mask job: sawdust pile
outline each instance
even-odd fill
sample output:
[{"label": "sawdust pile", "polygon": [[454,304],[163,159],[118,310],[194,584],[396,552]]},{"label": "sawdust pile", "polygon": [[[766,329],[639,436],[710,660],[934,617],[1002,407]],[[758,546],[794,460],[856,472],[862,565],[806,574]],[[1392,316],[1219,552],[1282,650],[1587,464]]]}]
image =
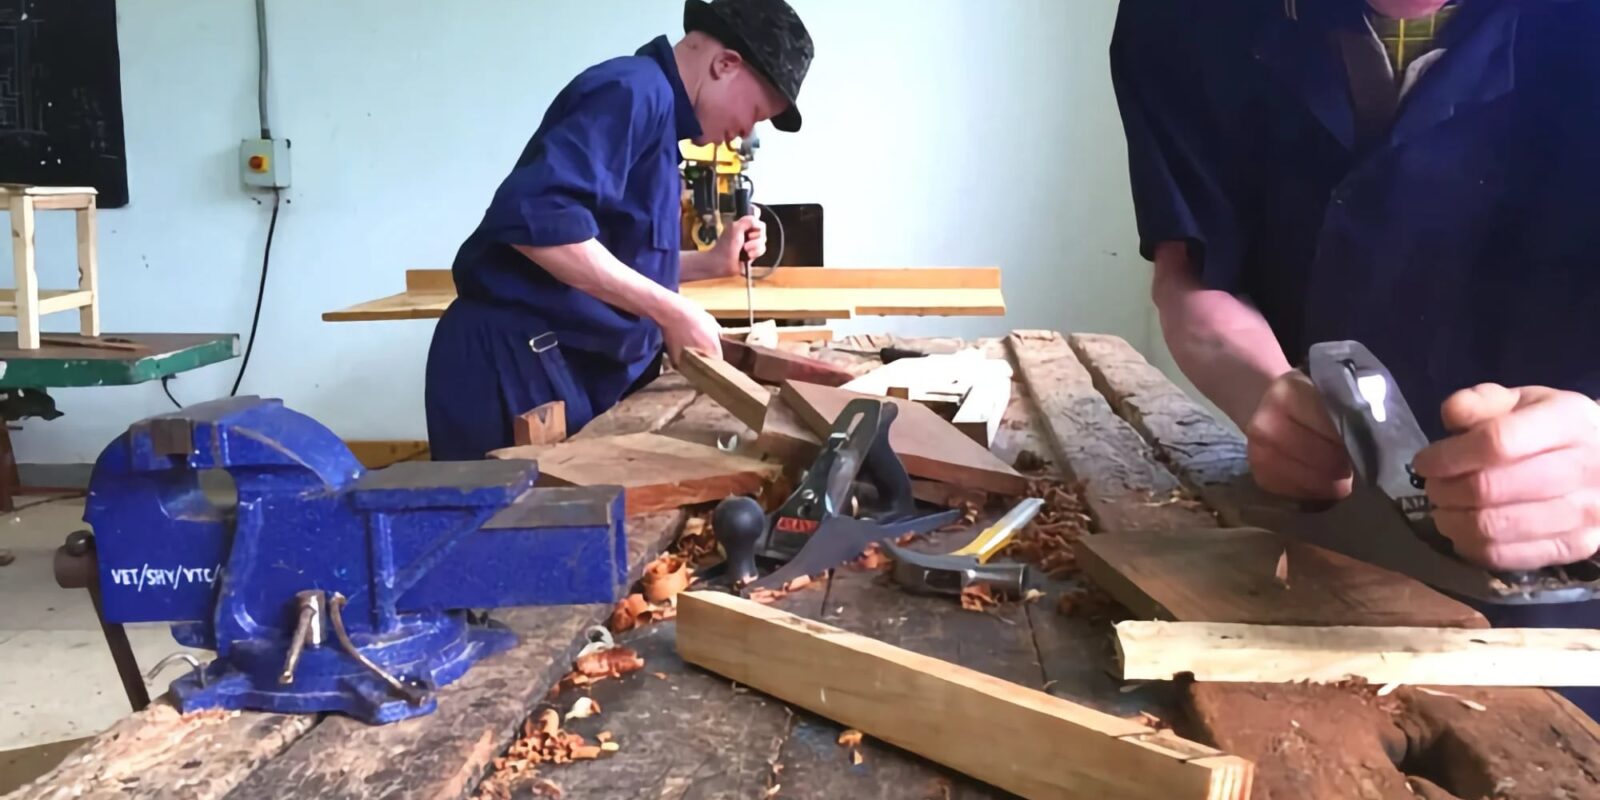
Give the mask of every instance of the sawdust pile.
[{"label": "sawdust pile", "polygon": [[1038,514],[1013,540],[1003,552],[1016,560],[1024,562],[1052,578],[1068,577],[1077,572],[1076,544],[1080,538],[1090,533],[1090,518],[1080,492],[1074,486],[1055,480],[1037,479],[1030,481],[1029,496],[1043,499],[1045,504]]}]

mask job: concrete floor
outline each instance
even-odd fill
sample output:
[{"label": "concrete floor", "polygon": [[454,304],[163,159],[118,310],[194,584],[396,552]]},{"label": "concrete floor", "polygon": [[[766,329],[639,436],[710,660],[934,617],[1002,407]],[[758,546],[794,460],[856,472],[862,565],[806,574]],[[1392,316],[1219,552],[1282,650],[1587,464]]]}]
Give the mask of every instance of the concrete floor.
[{"label": "concrete floor", "polygon": [[[131,712],[86,590],[63,590],[54,583],[53,554],[70,532],[84,528],[82,497],[59,498],[23,497],[17,503],[21,511],[0,516],[0,549],[10,550],[16,560],[0,570],[0,683],[0,751],[18,750],[95,735]],[[166,624],[128,626],[128,634],[141,668],[146,670],[166,655],[183,649],[174,641]],[[152,696],[164,693],[169,682],[180,674],[181,665],[147,683]]]}]

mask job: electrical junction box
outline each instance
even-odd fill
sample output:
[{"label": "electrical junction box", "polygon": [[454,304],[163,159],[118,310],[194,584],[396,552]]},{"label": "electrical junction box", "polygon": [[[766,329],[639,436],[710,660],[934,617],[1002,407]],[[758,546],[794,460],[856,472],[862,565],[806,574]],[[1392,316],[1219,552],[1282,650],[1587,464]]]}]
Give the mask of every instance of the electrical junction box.
[{"label": "electrical junction box", "polygon": [[240,144],[240,166],[243,183],[247,186],[265,188],[287,188],[290,184],[290,142],[286,139],[245,139]]}]

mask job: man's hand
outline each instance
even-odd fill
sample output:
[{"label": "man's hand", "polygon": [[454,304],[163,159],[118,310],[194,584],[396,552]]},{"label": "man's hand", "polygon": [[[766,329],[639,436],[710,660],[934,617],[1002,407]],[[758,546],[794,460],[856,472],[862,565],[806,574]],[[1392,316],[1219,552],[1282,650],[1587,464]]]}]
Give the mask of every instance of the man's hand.
[{"label": "man's hand", "polygon": [[1427,494],[1437,507],[1433,515],[1441,533],[1451,540],[1460,556],[1496,570],[1526,570],[1581,561],[1600,551],[1600,405],[1580,394],[1543,387],[1508,388],[1495,384],[1484,384],[1453,394],[1442,406],[1443,425],[1455,434],[1421,451],[1413,462],[1416,472],[1427,480]]},{"label": "man's hand", "polygon": [[766,224],[760,220],[760,208],[752,206],[750,215],[733,221],[725,228],[708,254],[719,276],[731,276],[740,274],[740,250],[748,253],[751,262],[765,254],[767,243]]},{"label": "man's hand", "polygon": [[1347,451],[1309,377],[1297,371],[1289,371],[1282,374],[1269,385],[1245,429],[1249,464],[1256,483],[1264,490],[1274,494],[1306,500],[1338,500],[1348,495],[1352,488],[1352,471]]},{"label": "man's hand", "polygon": [[678,365],[684,348],[693,348],[716,358],[722,358],[721,339],[721,327],[717,320],[703,308],[679,295],[673,295],[676,300],[668,303],[666,309],[655,319],[662,329],[668,356],[673,365]]}]

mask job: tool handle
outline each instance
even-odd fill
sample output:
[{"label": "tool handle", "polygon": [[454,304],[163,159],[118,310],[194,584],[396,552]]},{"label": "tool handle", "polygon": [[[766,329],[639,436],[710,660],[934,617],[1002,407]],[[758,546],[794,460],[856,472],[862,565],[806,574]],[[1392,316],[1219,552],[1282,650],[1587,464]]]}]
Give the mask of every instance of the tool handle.
[{"label": "tool handle", "polygon": [[[752,211],[752,190],[748,184],[740,183],[733,190],[733,197],[735,210],[734,215],[735,220],[742,219],[750,215]],[[748,265],[749,261],[748,253],[741,244],[740,255],[740,261],[742,265]],[[749,239],[749,232],[746,232],[746,239]]]},{"label": "tool handle", "polygon": [[766,531],[768,518],[756,500],[746,496],[732,496],[720,502],[713,513],[712,521],[713,533],[727,556],[728,574],[736,585],[741,585],[757,579],[756,550],[758,542]]},{"label": "tool handle", "polygon": [[1012,537],[1032,520],[1043,507],[1044,501],[1038,498],[1029,498],[1020,502],[966,546],[956,551],[951,555],[972,556],[980,563],[986,563],[988,559],[1002,548]]}]

